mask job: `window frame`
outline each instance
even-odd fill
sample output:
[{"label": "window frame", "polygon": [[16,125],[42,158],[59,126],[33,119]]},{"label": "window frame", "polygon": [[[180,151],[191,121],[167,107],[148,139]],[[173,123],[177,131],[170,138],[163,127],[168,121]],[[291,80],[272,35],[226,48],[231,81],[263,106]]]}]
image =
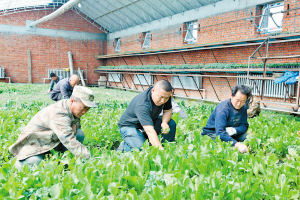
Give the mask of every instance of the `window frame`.
[{"label": "window frame", "polygon": [[[279,25],[275,22],[275,20],[272,15],[269,14],[271,9],[279,7],[282,7],[282,12],[284,9],[284,1],[280,1],[278,2],[266,4],[267,5],[263,6],[262,14],[257,31],[263,33],[263,34],[268,33],[280,32],[282,31],[283,19],[283,13],[277,13],[273,15],[276,15],[281,14],[282,16],[281,21]],[[269,27],[270,25],[270,20],[274,23],[276,27]]]},{"label": "window frame", "polygon": [[120,82],[122,82],[122,78],[123,74],[119,73],[108,73],[108,79],[107,77],[108,82],[122,83]]},{"label": "window frame", "polygon": [[114,47],[115,53],[120,53],[121,50],[120,45],[121,47],[121,42],[120,38],[116,38],[115,41],[115,49]]},{"label": "window frame", "polygon": [[[172,76],[172,87],[176,89],[183,89],[194,90],[203,89],[203,84],[202,77],[200,76],[194,76],[193,75],[194,79],[193,81],[191,76]],[[196,81],[196,86],[195,84]],[[180,82],[179,80],[180,78]],[[195,79],[195,83],[194,81]],[[183,88],[182,86],[183,84]]]},{"label": "window frame", "polygon": [[[137,85],[141,85],[146,86],[144,85],[148,86],[149,83],[150,86],[153,85],[153,75],[148,74],[144,74],[145,78],[141,76],[143,76],[143,74],[134,74],[134,84]],[[146,77],[146,81],[145,79]]]},{"label": "window frame", "polygon": [[[187,22],[186,24],[187,30],[186,28],[186,33],[184,38],[184,42],[188,43],[189,44],[193,44],[197,43],[198,29],[198,23],[197,21],[193,21],[191,22]],[[192,30],[192,34],[191,32]]]},{"label": "window frame", "polygon": [[142,49],[150,49],[151,45],[151,42],[150,42],[152,38],[151,33],[149,30],[148,32],[144,32],[143,35],[143,40]]}]

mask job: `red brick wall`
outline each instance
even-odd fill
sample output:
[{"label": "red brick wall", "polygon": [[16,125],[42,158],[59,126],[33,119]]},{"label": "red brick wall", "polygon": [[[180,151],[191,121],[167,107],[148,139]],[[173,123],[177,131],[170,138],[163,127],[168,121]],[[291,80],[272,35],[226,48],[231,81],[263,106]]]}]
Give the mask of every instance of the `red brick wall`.
[{"label": "red brick wall", "polygon": [[[128,57],[120,58],[116,58],[108,59],[106,64],[113,66],[126,65],[126,64],[134,66],[142,65],[141,62],[142,60],[143,65],[179,65],[187,63],[188,64],[198,64],[221,63],[231,63],[248,64],[248,57],[256,50],[258,46],[247,46],[245,47],[221,48],[220,49],[204,50],[185,52],[181,52],[184,59],[184,61],[179,53],[175,53],[154,55]],[[290,42],[286,43],[269,44],[269,56],[277,56],[294,55],[298,55],[300,50],[300,42]],[[300,58],[292,58],[288,59],[279,59],[267,61],[270,63],[291,63],[300,62]],[[251,63],[262,63],[262,60],[253,60],[252,58]],[[264,55],[265,48],[264,47],[259,51]]]},{"label": "red brick wall", "polygon": [[[42,83],[44,78],[48,77],[48,69],[69,68],[68,53],[66,52],[71,51],[73,55],[74,68],[76,71],[79,66],[86,74],[86,65],[88,65],[88,84],[95,84],[99,76],[94,73],[94,68],[102,65],[102,61],[95,59],[94,55],[104,54],[106,51],[106,44],[104,41],[96,40],[74,40],[58,37],[53,37],[37,35],[28,35],[0,33],[0,67],[4,68],[7,75],[12,78],[12,82],[24,83],[28,83],[28,65],[27,50],[31,50],[32,68],[32,79],[33,83]],[[44,23],[37,26],[37,28],[54,29],[70,31],[97,33],[102,33],[101,31],[89,23],[72,11],[68,11],[59,17]],[[18,13],[0,17],[0,24],[19,26],[26,27],[26,20],[37,20],[53,12],[51,11],[32,11],[28,12]]]},{"label": "red brick wall", "polygon": [[[47,22],[37,25],[37,28],[53,29],[71,31],[87,32],[96,33],[102,33],[102,31],[90,24],[85,20],[72,11],[67,11],[67,12],[60,16]],[[2,16],[0,18],[0,24],[3,24],[17,26],[26,26],[26,20],[33,20],[35,21],[39,19],[52,13],[53,13],[53,10],[43,10],[39,11],[32,11],[24,12]]]},{"label": "red brick wall", "polygon": [[[283,28],[282,32],[299,32],[300,30],[300,10],[298,9],[296,9],[283,14]],[[300,3],[298,0],[296,1],[292,0],[289,0],[285,1],[285,10],[290,9],[294,9],[300,7]]]},{"label": "red brick wall", "polygon": [[[166,29],[151,30],[152,38],[150,42],[150,49],[167,48],[169,48],[183,46],[183,25],[181,24],[177,24],[179,25],[175,25],[164,28]],[[138,33],[140,34],[135,34],[130,36],[126,36],[121,38],[121,52],[134,51],[141,51],[142,49],[142,40],[143,42],[142,34]],[[113,45],[114,41],[115,40],[109,40],[108,43],[107,54],[114,54],[115,52],[114,50],[115,46]]]},{"label": "red brick wall", "polygon": [[[255,26],[259,24],[263,6],[259,5],[249,9],[234,11],[212,16],[204,19],[198,19],[198,24],[200,24],[200,29],[197,36],[197,45],[212,43],[249,39],[267,36],[258,32]],[[247,64],[249,56],[255,51],[258,46],[247,46],[243,47],[225,48],[207,50],[203,50],[186,52],[154,55],[141,56],[107,59],[106,65],[131,65],[135,66],[142,65],[171,65],[192,64],[227,63],[232,63]],[[186,26],[182,24],[172,26],[157,30],[151,30],[152,37],[151,44],[151,49],[169,48],[189,45],[184,43],[183,39],[185,35]],[[224,100],[230,98],[231,89],[229,85],[234,86],[238,81],[234,78],[228,78],[229,84],[226,79],[222,78],[213,78],[203,77],[202,81],[206,99],[217,100],[217,94],[220,100]],[[269,49],[269,56],[297,55],[300,51],[300,42],[290,42],[286,43],[270,44]],[[282,33],[295,33],[300,31],[300,10],[296,10],[288,13],[284,13]],[[141,51],[141,44],[139,40],[140,34],[130,36],[122,37],[121,52],[137,51]],[[269,63],[291,63],[300,62],[300,58],[292,58],[290,59],[280,59],[267,61]],[[300,7],[300,2],[292,0],[285,0],[285,10]],[[198,91],[186,90],[188,96],[200,96]],[[283,99],[263,97],[267,101],[276,101],[283,102]],[[112,45],[108,47],[107,55],[115,53]],[[185,95],[184,91],[180,89],[176,89],[175,94]],[[262,63],[262,60],[251,60],[251,63]],[[264,56],[265,48],[261,48],[260,53]],[[254,21],[250,21],[250,11],[251,13]],[[126,79],[129,81],[129,85],[133,86],[130,79]],[[234,74],[226,73],[226,75],[236,75]],[[210,79],[213,84],[214,88],[211,86]],[[169,80],[172,78],[169,76]]]},{"label": "red brick wall", "polygon": [[[255,6],[251,8],[228,12],[198,20],[198,24],[200,24],[200,30],[197,35],[197,45],[220,42],[242,40],[266,36],[258,32],[254,24],[254,23],[258,26],[260,21],[260,17],[263,6]],[[183,40],[185,33],[186,26],[182,24],[175,25],[157,30],[151,30],[152,37],[151,44],[151,49],[168,48],[183,46],[187,45]],[[300,29],[300,9],[284,13],[282,33],[290,32],[291,33],[298,32]],[[123,37],[121,39],[122,43],[121,48],[121,52],[136,51],[142,51],[141,45],[139,40],[140,34],[135,34],[135,35]],[[285,10],[300,7],[300,2],[292,0],[285,0]],[[109,44],[107,54],[111,54],[114,53],[114,46]],[[250,21],[250,14],[250,10],[254,21]],[[111,44],[114,41],[107,41]]]}]

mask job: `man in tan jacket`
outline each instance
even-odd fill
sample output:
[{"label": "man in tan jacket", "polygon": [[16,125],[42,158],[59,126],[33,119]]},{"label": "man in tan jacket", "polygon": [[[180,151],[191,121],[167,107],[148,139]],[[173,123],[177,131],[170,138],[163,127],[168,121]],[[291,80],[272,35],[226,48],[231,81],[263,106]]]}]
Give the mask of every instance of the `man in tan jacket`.
[{"label": "man in tan jacket", "polygon": [[22,131],[17,141],[9,147],[10,152],[17,157],[16,167],[18,168],[26,164],[30,166],[40,163],[50,151],[52,149],[63,152],[68,150],[76,156],[87,159],[91,157],[90,151],[82,144],[84,138],[84,134],[80,127],[80,117],[86,113],[91,107],[97,107],[94,101],[94,97],[93,93],[90,89],[80,86],[75,86],[72,95],[70,99],[64,99],[43,109],[36,114],[30,121]]}]

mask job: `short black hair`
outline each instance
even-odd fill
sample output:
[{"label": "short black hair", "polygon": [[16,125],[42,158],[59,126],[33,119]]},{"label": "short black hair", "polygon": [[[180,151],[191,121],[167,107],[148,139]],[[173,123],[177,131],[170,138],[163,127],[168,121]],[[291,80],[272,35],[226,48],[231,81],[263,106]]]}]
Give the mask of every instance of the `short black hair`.
[{"label": "short black hair", "polygon": [[51,74],[50,72],[50,78],[57,76],[56,75],[56,74],[52,72]]},{"label": "short black hair", "polygon": [[251,88],[245,85],[239,84],[237,85],[235,85],[232,90],[232,96],[235,96],[238,91],[242,92],[241,93],[246,95],[247,97],[247,99],[251,97],[252,96],[251,89]]},{"label": "short black hair", "polygon": [[159,81],[154,85],[162,89],[167,92],[172,92],[173,88],[170,82],[166,80],[161,80]]}]

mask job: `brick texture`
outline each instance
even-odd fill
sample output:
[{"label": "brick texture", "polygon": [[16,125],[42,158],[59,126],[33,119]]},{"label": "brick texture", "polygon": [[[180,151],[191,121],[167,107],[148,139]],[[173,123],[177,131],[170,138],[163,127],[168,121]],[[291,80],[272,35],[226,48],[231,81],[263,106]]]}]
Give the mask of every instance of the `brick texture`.
[{"label": "brick texture", "polygon": [[[262,12],[263,6],[259,5],[254,7],[241,10],[233,11],[211,16],[203,19],[198,19],[198,24],[200,28],[197,33],[197,45],[221,42],[241,40],[266,36],[268,35],[258,32],[256,28],[259,24]],[[169,26],[161,29],[151,30],[152,37],[151,42],[151,49],[169,48],[190,45],[183,41],[186,33],[186,24],[176,24],[178,25]],[[288,12],[284,12],[283,16],[282,33],[294,33],[299,32],[300,28],[300,10],[296,9]],[[142,42],[141,34],[130,35],[132,36],[121,37],[121,52],[136,51],[141,51],[142,49],[141,40]],[[284,5],[284,9],[294,9],[300,7],[300,1],[286,0]],[[107,54],[113,54],[115,45],[113,40],[111,41],[107,41]],[[228,51],[227,49],[223,49],[222,52]],[[245,57],[250,56],[246,53]],[[135,64],[139,65],[140,63]]]},{"label": "brick texture", "polygon": [[[168,64],[172,65],[191,64],[228,63],[236,63],[245,64],[248,62],[248,58],[258,46],[252,46],[193,51],[187,52],[155,55],[129,57],[100,60],[95,59],[94,55],[113,54],[115,46],[115,40],[107,41],[95,41],[71,40],[63,38],[28,35],[10,34],[1,33],[0,36],[0,49],[2,53],[0,56],[0,67],[6,68],[6,73],[11,77],[13,82],[19,82],[24,83],[28,82],[28,73],[27,50],[30,50],[32,55],[32,78],[34,83],[41,83],[47,75],[47,70],[54,68],[64,68],[68,67],[68,62],[67,51],[73,52],[74,68],[80,67],[85,70],[88,64],[88,82],[93,85],[100,75],[94,73],[94,68],[103,65],[153,65]],[[258,32],[254,24],[258,25],[262,11],[262,6],[256,6],[248,9],[238,10],[208,17],[203,19],[197,19],[201,29],[197,31],[197,45],[212,43],[241,40],[266,36]],[[161,29],[151,30],[151,49],[170,48],[190,45],[184,42],[184,38],[186,31],[186,25],[181,23],[176,25],[169,26]],[[91,33],[102,33],[101,31],[90,24],[72,11],[68,11],[63,15],[55,19],[39,25],[38,28],[43,28],[60,30],[90,32]],[[18,26],[26,26],[26,20],[37,20],[53,11],[31,11],[4,16],[0,17],[0,24],[4,24]],[[291,42],[287,43],[270,44],[269,49],[269,56],[278,56],[299,54],[300,46],[300,42]],[[299,32],[300,22],[299,18],[300,10],[296,9],[283,14],[283,25],[282,33],[295,33]],[[137,51],[141,51],[143,40],[143,33],[139,33],[121,38],[121,52]],[[210,78],[220,99],[223,100],[230,97],[230,88],[227,81],[221,78]],[[216,95],[212,87],[208,78],[203,78],[203,87],[206,91],[206,98],[211,99],[217,99]],[[285,0],[285,10],[292,9],[300,7],[299,1],[289,0]],[[299,62],[299,58],[294,58],[290,59],[280,59],[269,61],[274,63]],[[186,91],[189,96],[199,96],[199,91]],[[236,79],[228,79],[231,86],[236,84]],[[185,94],[183,90],[176,89],[176,94]],[[133,87],[130,77],[126,76],[129,84]],[[259,63],[262,61],[254,60],[250,63]],[[251,15],[254,21],[249,20]],[[264,48],[259,51],[263,54]],[[137,89],[142,89],[140,85]],[[124,85],[128,84],[124,81]],[[118,82],[118,86],[122,85]]]},{"label": "brick texture", "polygon": [[[1,53],[0,58],[0,67],[6,68],[5,69],[7,76],[11,77],[12,82],[24,83],[28,83],[28,61],[27,50],[31,50],[32,70],[32,79],[33,83],[42,83],[44,79],[48,77],[48,69],[54,69],[69,68],[68,53],[66,52],[71,51],[73,55],[74,69],[77,70],[79,66],[86,73],[87,68],[88,84],[96,84],[98,77],[94,72],[95,67],[97,67],[103,63],[93,56],[106,53],[106,44],[104,41],[94,40],[74,40],[58,37],[53,37],[33,35],[22,35],[16,34],[0,33],[0,49]],[[59,17],[44,23],[37,26],[37,28],[53,29],[71,31],[98,33],[102,33],[101,31],[89,23],[72,11],[68,11]],[[51,11],[32,11],[28,12],[18,13],[0,17],[0,24],[19,26],[26,26],[26,20],[37,20],[53,12]]]},{"label": "brick texture", "polygon": [[[240,40],[246,40],[252,38],[264,37],[269,35],[258,32],[256,26],[258,26],[260,21],[263,7],[261,4],[248,9],[238,10],[208,17],[203,19],[197,19],[201,29],[197,31],[197,45]],[[198,64],[221,63],[231,63],[248,64],[248,58],[256,49],[258,46],[250,46],[204,50],[176,53],[130,57],[107,59],[105,64],[113,66],[124,65],[130,65],[134,66],[143,65],[165,65]],[[184,38],[186,31],[186,24],[178,24],[157,30],[151,30],[152,37],[150,50],[154,49],[178,47],[190,45],[184,42]],[[205,98],[217,100],[217,94],[220,100],[224,100],[230,97],[230,88],[228,82],[223,78],[211,78],[214,88],[214,90],[208,78],[203,78],[203,87],[205,90]],[[282,56],[295,55],[299,54],[300,48],[300,42],[296,41],[295,42],[271,44],[269,46],[269,56]],[[298,33],[300,30],[300,10],[296,9],[283,14],[282,34],[289,33]],[[141,34],[128,36],[122,37],[121,52],[137,51],[141,51]],[[300,1],[286,0],[284,6],[284,10],[300,8]],[[283,59],[269,60],[268,63],[293,63],[300,62],[300,58],[292,58],[290,59]],[[186,92],[188,96],[200,96],[198,91],[186,91],[176,89],[176,93],[184,95]],[[114,54],[114,45],[112,41],[108,41],[107,50],[107,54]],[[228,79],[232,88],[236,83],[236,79]],[[264,98],[265,100],[280,101],[284,99]],[[262,60],[251,60],[251,63],[262,63]],[[259,52],[264,55],[265,48],[263,47]]]}]

